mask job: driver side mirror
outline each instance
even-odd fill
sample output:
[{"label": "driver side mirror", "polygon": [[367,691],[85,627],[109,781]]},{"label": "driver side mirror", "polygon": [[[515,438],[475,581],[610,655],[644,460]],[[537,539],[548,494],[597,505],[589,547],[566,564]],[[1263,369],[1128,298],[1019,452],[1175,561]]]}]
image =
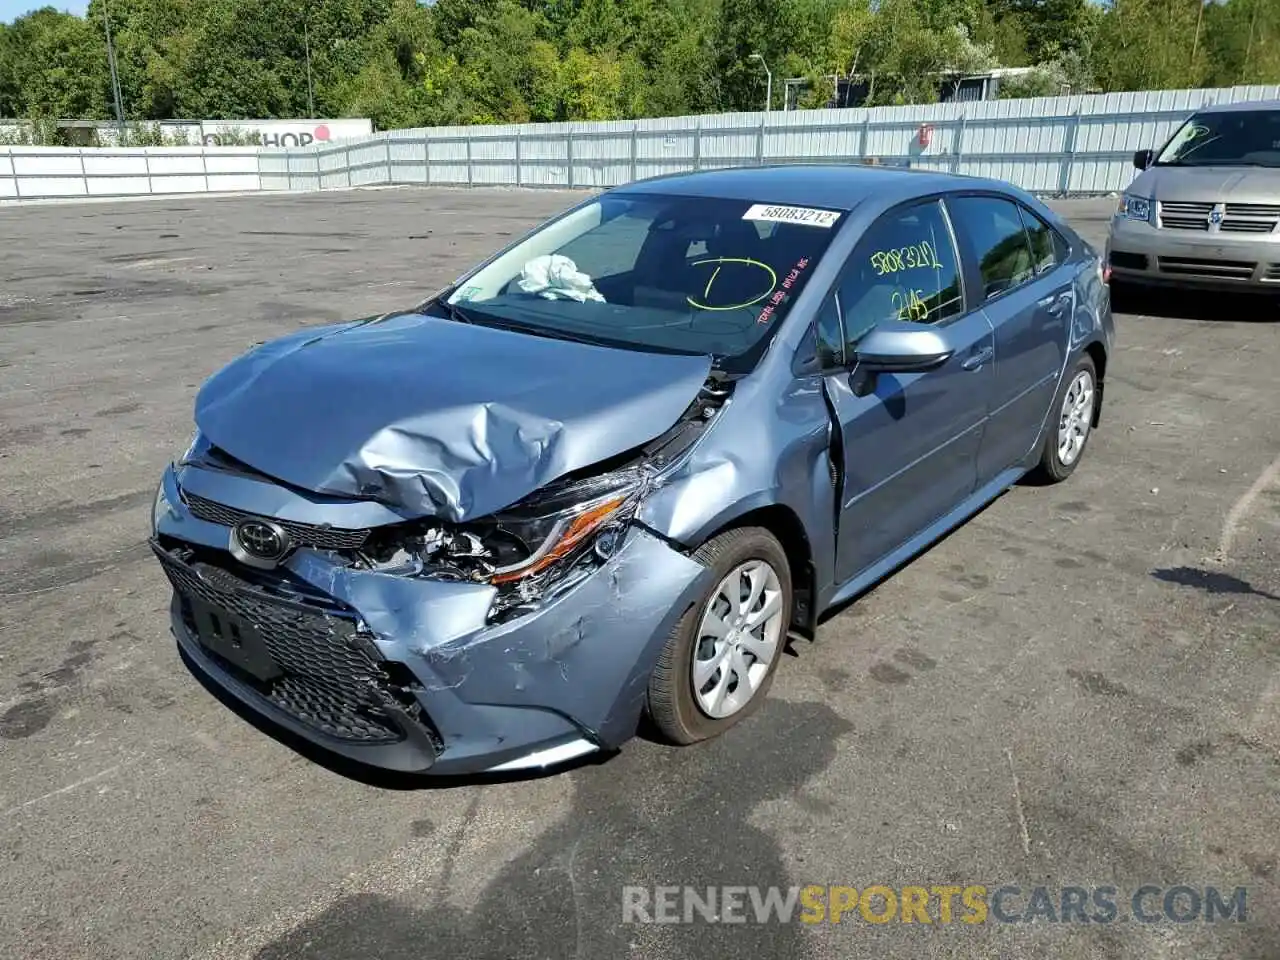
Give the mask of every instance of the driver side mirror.
[{"label": "driver side mirror", "polygon": [[912,322],[889,320],[877,325],[860,340],[853,358],[853,368],[849,375],[850,388],[855,395],[861,397],[874,392],[877,376],[882,373],[911,373],[932,370],[944,364],[955,353],[944,337],[936,328]]},{"label": "driver side mirror", "polygon": [[1133,156],[1133,164],[1139,170],[1145,170],[1154,164],[1154,150],[1147,149],[1136,151]]}]

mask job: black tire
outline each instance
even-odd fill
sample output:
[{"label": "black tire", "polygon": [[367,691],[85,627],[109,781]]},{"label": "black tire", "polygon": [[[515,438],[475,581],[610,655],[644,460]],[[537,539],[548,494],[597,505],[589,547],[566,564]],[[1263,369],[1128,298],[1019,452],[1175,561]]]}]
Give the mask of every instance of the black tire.
[{"label": "black tire", "polygon": [[[1042,481],[1050,484],[1063,482],[1073,473],[1083,459],[1092,435],[1092,423],[1097,417],[1097,404],[1101,401],[1095,364],[1089,354],[1084,354],[1065,379],[1054,400],[1050,413],[1040,460],[1035,472]],[[1089,429],[1084,438],[1084,444],[1070,464],[1063,463],[1058,450],[1058,434],[1064,400],[1071,385],[1082,372],[1087,372],[1092,381],[1093,397]]]},{"label": "black tire", "polygon": [[[677,622],[659,656],[649,681],[646,710],[660,735],[672,744],[687,745],[717,736],[755,711],[766,696],[784,652],[793,603],[792,581],[786,552],[776,538],[765,528],[744,527],[732,529],[713,538],[696,551],[693,558],[710,570],[708,593]],[[761,560],[769,564],[778,576],[782,602],[782,630],[772,661],[755,694],[736,713],[724,718],[711,717],[698,706],[692,680],[692,659],[698,631],[706,608],[722,580],[741,564],[751,560]]]}]

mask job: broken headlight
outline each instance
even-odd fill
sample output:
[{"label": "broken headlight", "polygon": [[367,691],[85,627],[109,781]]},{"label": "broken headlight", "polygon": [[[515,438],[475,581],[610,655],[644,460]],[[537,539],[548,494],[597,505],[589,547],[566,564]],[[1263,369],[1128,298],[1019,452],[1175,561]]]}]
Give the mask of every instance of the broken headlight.
[{"label": "broken headlight", "polygon": [[615,550],[625,524],[633,515],[644,487],[644,474],[638,470],[618,472],[563,485],[544,491],[474,527],[481,543],[490,550],[494,565],[487,578],[494,585],[513,584],[535,577],[556,565],[577,558],[593,547],[603,560]]},{"label": "broken headlight", "polygon": [[557,587],[576,579],[562,575],[587,568],[583,561],[593,556],[598,563],[608,559],[617,548],[650,480],[643,469],[625,469],[586,479],[552,485],[493,515],[455,526],[428,522],[369,545],[363,552],[365,561],[378,572],[488,583],[499,588],[503,608],[543,596],[553,584]]}]

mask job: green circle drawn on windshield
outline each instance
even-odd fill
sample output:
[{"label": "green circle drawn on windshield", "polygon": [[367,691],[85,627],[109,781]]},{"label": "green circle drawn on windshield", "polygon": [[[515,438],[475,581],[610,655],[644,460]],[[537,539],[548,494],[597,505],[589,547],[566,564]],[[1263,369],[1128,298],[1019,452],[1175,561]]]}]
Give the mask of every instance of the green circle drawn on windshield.
[{"label": "green circle drawn on windshield", "polygon": [[695,300],[691,297],[686,298],[689,304],[698,309],[712,311],[731,311],[751,307],[768,297],[777,286],[777,276],[775,271],[765,263],[748,258],[719,257],[694,261],[692,267],[708,264],[717,264],[716,268],[709,279],[704,290],[703,297],[708,297],[723,264],[730,263],[738,263],[760,268],[769,275],[769,285],[759,296],[747,301],[728,305],[712,306]]}]

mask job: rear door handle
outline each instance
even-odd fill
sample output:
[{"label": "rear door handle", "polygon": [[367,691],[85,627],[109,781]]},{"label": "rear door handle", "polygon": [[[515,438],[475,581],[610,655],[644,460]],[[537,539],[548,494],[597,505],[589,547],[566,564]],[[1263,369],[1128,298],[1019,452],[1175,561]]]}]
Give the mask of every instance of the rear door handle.
[{"label": "rear door handle", "polygon": [[1070,292],[1059,293],[1043,298],[1037,302],[1037,306],[1046,310],[1053,315],[1059,315],[1068,304],[1070,300]]},{"label": "rear door handle", "polygon": [[994,350],[990,347],[984,347],[963,361],[961,365],[962,369],[969,371],[976,371],[993,358]]}]

